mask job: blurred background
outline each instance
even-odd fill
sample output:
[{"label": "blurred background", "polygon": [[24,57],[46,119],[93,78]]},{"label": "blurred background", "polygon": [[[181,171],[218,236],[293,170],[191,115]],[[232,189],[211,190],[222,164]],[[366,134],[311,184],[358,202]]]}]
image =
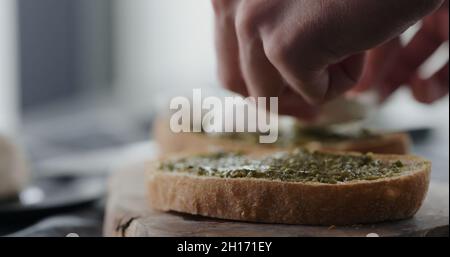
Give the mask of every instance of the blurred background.
[{"label": "blurred background", "polygon": [[2,131],[20,136],[28,157],[36,168],[61,156],[100,149],[111,148],[149,139],[151,121],[160,105],[172,94],[178,94],[193,87],[218,87],[215,77],[214,47],[212,43],[212,14],[209,1],[100,0],[1,0],[0,51],[2,57],[0,63],[0,114]]},{"label": "blurred background", "polygon": [[[119,146],[148,139],[151,121],[160,106],[166,107],[166,100],[171,96],[190,93],[190,89],[195,87],[219,89],[216,77],[213,38],[213,13],[208,0],[131,0],[2,0],[0,8],[0,127],[2,131],[19,136],[34,167],[44,169],[43,165],[53,163],[60,157],[101,149],[115,149]],[[448,140],[448,98],[428,106],[413,101],[408,90],[401,90],[376,113],[374,125],[390,130],[427,128],[434,128]],[[442,60],[448,59],[448,43],[446,48],[437,55]],[[440,151],[448,156],[448,143],[446,151]],[[415,33],[413,28],[408,33]]]},{"label": "blurred background", "polygon": [[[55,174],[67,172],[90,173],[101,173],[125,161],[117,156],[131,159],[144,158],[153,151],[148,144],[152,120],[170,96],[190,94],[190,88],[219,89],[219,84],[216,78],[215,58],[213,40],[213,15],[209,0],[0,0],[0,132],[15,138],[24,149],[33,174]],[[448,96],[432,105],[419,104],[413,100],[408,89],[399,91],[371,117],[371,125],[387,130],[411,130],[419,140],[412,151],[434,161],[435,169],[433,177],[448,182],[449,114]],[[434,61],[436,65],[448,59],[448,43],[440,51]],[[405,36],[415,32],[412,28]]]},{"label": "blurred background", "polygon": [[[34,170],[83,169],[88,170],[104,168],[110,162],[100,150],[108,149],[107,153],[112,154],[121,146],[144,141],[149,138],[152,119],[161,107],[165,107],[170,96],[190,94],[190,89],[196,87],[218,89],[219,85],[216,78],[213,38],[213,14],[209,1],[183,0],[22,0],[2,0],[0,9],[0,128],[2,132],[18,137],[26,151]],[[397,92],[372,118],[371,126],[388,130],[415,129],[432,129],[439,136],[441,148],[432,143],[434,151],[448,157],[448,97],[432,105],[423,105],[413,101],[407,89]],[[448,44],[438,54],[434,61],[438,63],[448,59]],[[405,38],[410,37],[415,32],[413,28],[406,33]],[[82,162],[75,157],[84,158]]]}]

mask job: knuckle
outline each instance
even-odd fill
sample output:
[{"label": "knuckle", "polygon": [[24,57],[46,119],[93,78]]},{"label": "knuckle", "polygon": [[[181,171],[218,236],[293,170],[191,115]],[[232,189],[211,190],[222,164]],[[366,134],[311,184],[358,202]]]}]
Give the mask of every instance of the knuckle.
[{"label": "knuckle", "polygon": [[266,55],[269,60],[276,65],[284,66],[288,60],[288,57],[292,54],[292,50],[289,43],[284,42],[280,41],[278,36],[274,35],[272,39],[267,42],[266,43],[266,50],[265,48]]},{"label": "knuckle", "polygon": [[303,51],[301,46],[302,42],[297,39],[296,35],[301,33],[293,32],[288,33],[286,27],[280,27],[272,30],[265,36],[265,40],[264,44],[266,55],[268,58],[274,65],[283,67],[293,62],[298,63],[303,59],[299,58]]}]

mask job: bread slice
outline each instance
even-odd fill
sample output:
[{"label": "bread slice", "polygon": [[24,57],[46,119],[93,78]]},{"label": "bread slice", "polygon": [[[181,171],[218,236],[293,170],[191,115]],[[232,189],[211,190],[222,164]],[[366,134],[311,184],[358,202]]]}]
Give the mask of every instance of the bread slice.
[{"label": "bread slice", "polygon": [[162,155],[173,153],[177,153],[181,151],[205,152],[213,150],[235,151],[246,150],[257,150],[262,149],[269,150],[273,149],[284,150],[287,148],[295,148],[300,146],[308,148],[320,150],[351,151],[366,153],[370,152],[384,154],[408,154],[410,146],[410,137],[405,133],[390,133],[380,134],[375,137],[371,137],[354,139],[348,139],[336,141],[316,140],[300,140],[303,142],[291,143],[288,138],[289,144],[261,144],[251,140],[244,140],[240,138],[225,137],[210,135],[203,133],[174,133],[170,130],[168,118],[157,118],[153,128],[153,136],[158,145]]},{"label": "bread slice", "polygon": [[[401,173],[391,177],[386,177],[373,180],[354,180],[332,184],[315,182],[293,182],[261,178],[225,178],[213,176],[200,176],[185,172],[161,170],[158,162],[151,164],[147,173],[148,193],[150,206],[156,209],[166,211],[174,211],[217,218],[244,221],[271,223],[319,225],[346,225],[378,222],[403,219],[411,217],[416,213],[425,198],[429,183],[431,168],[431,163],[423,158],[407,155],[372,155],[373,159],[388,163],[400,161],[405,165]],[[359,156],[355,153],[345,153],[344,155]]]}]

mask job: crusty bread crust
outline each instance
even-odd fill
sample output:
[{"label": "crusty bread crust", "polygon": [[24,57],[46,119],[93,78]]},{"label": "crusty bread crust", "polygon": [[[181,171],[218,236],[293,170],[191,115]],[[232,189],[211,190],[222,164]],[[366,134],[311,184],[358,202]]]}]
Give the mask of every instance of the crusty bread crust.
[{"label": "crusty bread crust", "polygon": [[312,148],[316,147],[316,148],[321,150],[342,151],[351,151],[363,153],[369,153],[369,152],[381,154],[405,154],[409,153],[410,145],[410,140],[409,136],[405,133],[389,133],[381,135],[381,137],[356,140],[351,140],[335,143],[328,144],[324,143],[316,142],[312,142],[307,145],[307,147]]},{"label": "crusty bread crust", "polygon": [[236,140],[232,140],[207,136],[202,133],[174,133],[170,130],[168,121],[160,118],[155,121],[153,128],[153,135],[156,142],[162,155],[174,153],[193,151],[191,152],[205,152],[218,150],[231,151],[251,150],[250,149],[256,150],[262,148],[277,149],[272,145],[262,146],[257,144],[253,144]]},{"label": "crusty bread crust", "polygon": [[[186,151],[203,152],[215,150],[233,151],[267,149],[265,150],[276,149],[286,150],[286,148],[281,148],[273,144],[257,144],[255,143],[208,136],[202,133],[172,133],[168,125],[169,123],[166,119],[158,118],[155,122],[153,129],[153,134],[162,154],[177,153],[181,151]],[[338,151],[354,151],[364,153],[370,152],[384,154],[408,154],[410,147],[410,139],[408,135],[404,133],[391,133],[381,135],[380,137],[374,138],[340,141],[342,142],[327,143],[315,141],[302,146],[311,149]]]},{"label": "crusty bread crust", "polygon": [[400,176],[370,181],[358,181],[336,184],[285,182],[260,179],[221,178],[196,176],[182,173],[164,172],[158,171],[155,163],[150,166],[147,175],[150,207],[165,211],[175,211],[217,218],[245,221],[272,223],[320,225],[346,225],[378,222],[403,219],[411,217],[416,213],[425,198],[428,188],[431,165],[428,161],[418,157],[394,155],[387,156],[375,155],[375,158],[385,160],[400,160],[407,165],[411,163],[422,163],[417,170],[412,170]]}]

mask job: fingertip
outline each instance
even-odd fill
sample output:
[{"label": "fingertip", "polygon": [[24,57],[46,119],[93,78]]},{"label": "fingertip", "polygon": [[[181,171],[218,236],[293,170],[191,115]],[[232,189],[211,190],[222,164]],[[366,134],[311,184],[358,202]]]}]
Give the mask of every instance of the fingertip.
[{"label": "fingertip", "polygon": [[425,80],[416,77],[411,80],[411,89],[413,97],[419,102],[426,104],[430,104],[440,99],[445,96],[448,92],[448,84],[446,85],[442,83],[433,77],[429,79]]}]

